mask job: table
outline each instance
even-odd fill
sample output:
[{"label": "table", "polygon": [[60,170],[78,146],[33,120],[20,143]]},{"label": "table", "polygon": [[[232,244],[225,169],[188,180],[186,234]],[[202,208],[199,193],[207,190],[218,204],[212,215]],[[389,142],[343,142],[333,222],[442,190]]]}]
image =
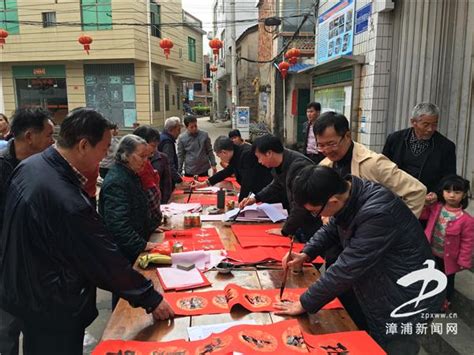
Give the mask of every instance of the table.
[{"label": "table", "polygon": [[[114,310],[104,331],[102,340],[115,339],[145,341],[167,341],[179,339],[188,339],[187,327],[192,326],[222,323],[238,320],[253,320],[258,324],[269,324],[290,318],[278,316],[272,313],[252,313],[242,308],[236,308],[230,313],[194,316],[178,317],[171,321],[156,321],[141,308],[132,308],[127,301],[121,299]],[[211,270],[205,274],[213,286],[192,291],[199,292],[211,290],[223,290],[228,283],[234,283],[243,287],[261,289],[280,288],[283,270],[279,269],[258,269],[250,267],[234,271],[229,275],[223,275]],[[356,326],[345,310],[322,310],[313,315],[297,317],[301,327],[304,331],[316,334],[323,334],[344,331],[358,330]],[[294,274],[290,271],[287,283],[287,288],[298,288],[307,287],[317,280],[320,275],[318,271],[312,267],[305,267],[302,274]],[[202,227],[215,227],[217,230],[226,249],[233,250],[237,241],[230,227],[226,226],[221,222],[205,222]],[[136,269],[146,277],[152,280],[157,290],[162,292],[155,267],[150,267],[144,271],[135,265]],[[182,228],[182,216],[174,216],[170,222],[174,228]],[[175,202],[180,202],[185,198],[184,194],[172,197]],[[161,241],[163,237],[161,233],[152,236],[152,240]]]}]

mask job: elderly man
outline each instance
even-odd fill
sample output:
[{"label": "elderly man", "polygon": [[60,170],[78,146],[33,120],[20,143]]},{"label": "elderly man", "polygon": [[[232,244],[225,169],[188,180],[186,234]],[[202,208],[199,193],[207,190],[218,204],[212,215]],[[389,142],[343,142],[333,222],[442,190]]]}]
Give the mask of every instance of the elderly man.
[{"label": "elderly man", "polygon": [[182,171],[184,166],[184,175],[191,177],[196,175],[201,176],[208,176],[208,171],[211,167],[214,174],[217,172],[216,161],[212,148],[211,141],[207,132],[198,129],[197,120],[196,116],[186,116],[184,119],[186,130],[178,139],[178,173]]},{"label": "elderly man", "polygon": [[318,151],[316,144],[316,140],[313,129],[314,125],[316,121],[320,115],[321,109],[321,104],[318,102],[310,102],[307,106],[306,112],[307,118],[307,122],[304,123],[304,132],[305,136],[304,140],[303,153],[313,161],[317,164],[325,158],[322,152]]},{"label": "elderly man", "polygon": [[[9,184],[9,180],[14,170],[21,161],[33,155],[41,152],[54,143],[53,136],[54,126],[51,120],[51,114],[47,111],[41,108],[33,109],[19,109],[14,112],[12,119],[11,132],[15,138],[9,140],[7,146],[0,153],[0,232],[2,228],[6,194]],[[8,313],[0,309],[0,354],[18,354],[19,348],[19,338],[21,325],[19,320]]]},{"label": "elderly man", "polygon": [[[292,254],[292,260],[287,263],[288,255],[283,260],[284,267],[298,267],[320,255],[331,245],[340,244],[343,249],[336,262],[294,303],[281,303],[277,305],[283,315],[298,315],[306,312],[315,313],[335,297],[350,289],[354,290],[367,318],[370,335],[390,354],[418,355],[419,346],[414,336],[392,335],[386,331],[388,324],[394,324],[399,328],[403,322],[414,324],[421,321],[424,314],[438,311],[444,297],[446,284],[446,276],[436,269],[430,247],[419,222],[406,205],[389,190],[379,184],[348,175],[345,180],[333,169],[323,166],[311,166],[303,169],[294,182],[294,197],[297,204],[314,214],[331,218],[328,224],[319,229],[306,245],[301,253]],[[404,283],[399,280],[412,273],[421,274],[425,271],[430,282],[419,282],[415,275],[414,280]]]},{"label": "elderly man", "polygon": [[23,347],[25,354],[49,353],[54,354],[82,354],[84,330],[97,316],[96,301],[96,286],[119,294],[133,305],[142,307],[159,319],[166,319],[174,315],[169,305],[154,288],[152,283],[133,269],[131,264],[123,256],[82,189],[86,182],[85,174],[96,168],[106,153],[111,140],[110,122],[97,112],[90,109],[75,109],[62,122],[56,147],[51,147],[21,163],[13,173],[7,195],[4,224],[0,241],[0,307],[21,319],[23,326]]},{"label": "elderly man", "polygon": [[259,163],[249,144],[243,144],[239,145],[232,142],[230,138],[223,136],[219,136],[214,143],[214,150],[217,156],[226,164],[226,168],[218,172],[214,175],[204,182],[193,182],[192,186],[197,187],[209,186],[217,184],[233,174],[235,174],[237,181],[241,186],[239,197],[239,201],[248,196],[251,192],[255,193],[259,192],[272,181],[271,169],[265,167]]},{"label": "elderly man", "polygon": [[172,179],[173,187],[177,184],[183,181],[178,169],[178,157],[176,151],[176,140],[180,134],[182,126],[181,121],[179,117],[169,117],[165,122],[164,129],[160,136],[160,142],[158,146],[158,150],[163,153],[166,154],[169,160]]},{"label": "elderly man", "polygon": [[413,108],[411,121],[412,127],[392,133],[388,136],[382,153],[399,166],[398,167],[419,180],[427,187],[428,193],[426,197],[426,202],[429,203],[436,201],[437,197],[435,193],[438,184],[441,179],[447,175],[456,174],[456,163],[455,144],[437,131],[438,120],[439,116],[439,109],[435,104],[429,103],[420,103]]}]

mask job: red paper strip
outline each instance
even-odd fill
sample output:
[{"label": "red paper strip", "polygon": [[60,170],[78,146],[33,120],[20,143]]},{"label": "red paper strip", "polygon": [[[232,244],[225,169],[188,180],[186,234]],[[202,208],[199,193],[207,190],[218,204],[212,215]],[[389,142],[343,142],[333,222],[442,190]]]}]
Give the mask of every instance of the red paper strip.
[{"label": "red paper strip", "polygon": [[[213,195],[193,194],[190,199],[189,203],[199,203],[202,205],[216,205],[217,203],[217,194]],[[225,200],[226,203],[231,200],[238,202],[238,197],[236,196],[226,195]]]},{"label": "red paper strip", "polygon": [[[193,179],[195,178],[191,177],[183,176],[182,178],[183,182],[189,183],[195,180]],[[202,182],[207,180],[209,178],[207,177],[198,177],[198,181]]]},{"label": "red paper strip", "polygon": [[323,355],[332,354],[369,355],[384,355],[387,353],[364,331],[351,331],[349,332],[343,332],[320,335],[315,335],[303,332],[304,339],[311,353]]},{"label": "red paper strip", "polygon": [[[288,252],[288,248],[284,247],[253,247],[243,248],[236,244],[236,250],[232,251],[227,251],[227,257],[232,260],[241,263],[259,263],[267,261],[273,261],[280,262],[283,258]],[[297,242],[294,246],[294,252],[301,252],[303,245]],[[319,256],[312,262],[317,263],[324,263],[324,259]]]},{"label": "red paper strip", "polygon": [[226,181],[231,182],[236,189],[240,189],[241,187],[241,186],[237,181],[235,177],[229,177],[223,180]]},{"label": "red paper strip", "polygon": [[234,352],[245,354],[259,354],[263,353],[272,354],[295,354],[308,353],[308,348],[304,342],[304,338],[297,321],[293,319],[266,325],[238,325],[218,334],[213,334],[207,338],[202,340],[190,342],[183,340],[178,340],[167,342],[146,342],[111,340],[103,341],[96,347],[92,353],[94,355],[143,354],[178,354],[182,355],[201,354],[230,354]]},{"label": "red paper strip", "polygon": [[219,250],[224,249],[224,247],[217,231],[213,226],[209,228],[194,228],[183,230],[176,230],[166,231],[165,234],[164,241],[168,241],[172,244],[178,241],[182,243],[184,251],[205,250]]},{"label": "red paper strip", "polygon": [[[277,310],[273,306],[275,302],[280,302],[279,293],[280,289],[246,289],[234,284],[228,284],[223,291],[213,291],[189,293],[167,293],[163,296],[170,304],[176,315],[190,315],[213,314],[228,313],[235,305],[240,305],[250,311],[257,312],[272,312]],[[307,290],[303,288],[293,289],[289,288],[284,291],[282,300],[292,302],[299,301],[301,294]],[[322,309],[331,309],[344,308],[337,298],[329,303]]]}]

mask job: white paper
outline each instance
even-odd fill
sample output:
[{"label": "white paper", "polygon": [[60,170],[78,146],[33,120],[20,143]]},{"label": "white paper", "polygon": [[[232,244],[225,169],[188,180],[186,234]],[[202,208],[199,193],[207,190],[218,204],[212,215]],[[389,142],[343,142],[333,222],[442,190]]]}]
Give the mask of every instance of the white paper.
[{"label": "white paper", "polygon": [[226,214],[211,214],[207,215],[201,215],[201,221],[204,222],[220,221],[224,221],[225,215]]},{"label": "white paper", "polygon": [[220,189],[219,187],[215,186],[211,186],[209,187],[199,188],[194,191],[197,193],[217,193]]},{"label": "white paper", "polygon": [[188,271],[170,267],[165,268],[157,268],[157,272],[159,273],[165,288],[177,288],[191,286],[195,285],[202,284],[204,281],[198,269],[196,268]]},{"label": "white paper", "polygon": [[[281,203],[271,204],[264,203],[260,204],[255,204],[247,206],[242,210],[239,216],[236,220],[239,221],[250,221],[261,222],[272,221],[273,223],[284,220],[288,217],[288,214]],[[232,220],[239,211],[239,208],[234,209],[229,211],[223,216],[225,221]]]},{"label": "white paper", "polygon": [[200,250],[198,251],[194,251],[178,253],[171,253],[172,267],[177,267],[177,264],[190,263],[195,265],[195,267],[202,271],[207,270],[212,268],[218,264],[226,258],[222,250],[214,250],[206,251]]},{"label": "white paper", "polygon": [[233,322],[216,324],[199,326],[189,327],[187,329],[189,340],[192,341],[205,339],[213,333],[220,333],[234,326],[247,324],[252,325],[256,324],[255,320],[242,320],[240,321],[235,321]]},{"label": "white paper", "polygon": [[174,203],[174,202],[170,204],[163,204],[160,208],[163,213],[172,214],[181,214],[187,212],[196,212],[201,211],[202,207],[200,203]]}]

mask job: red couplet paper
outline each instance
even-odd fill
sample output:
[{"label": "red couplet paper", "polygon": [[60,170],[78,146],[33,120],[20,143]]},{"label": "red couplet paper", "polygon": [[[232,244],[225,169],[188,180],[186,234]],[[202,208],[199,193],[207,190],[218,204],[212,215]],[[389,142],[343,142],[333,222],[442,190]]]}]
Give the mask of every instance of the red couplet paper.
[{"label": "red couplet paper", "polygon": [[[189,203],[199,203],[202,205],[217,205],[217,196],[216,194],[212,195],[196,194],[192,194]],[[225,200],[226,203],[231,200],[235,201],[239,201],[237,196],[226,195]]]},{"label": "red couplet paper", "polygon": [[[223,291],[215,291],[188,293],[167,293],[163,295],[177,315],[190,315],[213,314],[228,313],[235,305],[240,305],[252,312],[271,312],[276,311],[272,304],[282,301],[279,297],[280,289],[268,289],[264,290],[254,289],[246,289],[234,284],[228,284]],[[286,288],[282,298],[283,302],[293,302],[298,301],[301,295],[307,289],[301,288],[296,289]],[[322,309],[332,309],[343,308],[338,299],[335,299]]]},{"label": "red couplet paper", "polygon": [[229,177],[223,180],[226,181],[227,181],[232,183],[235,188],[240,189],[241,187],[241,186],[237,181],[235,177]]},{"label": "red couplet paper", "polygon": [[[183,182],[189,183],[195,180],[193,179],[195,178],[191,177],[183,176],[182,178]],[[207,180],[209,178],[207,177],[198,177],[198,181],[202,182]]]},{"label": "red couplet paper", "polygon": [[210,228],[194,228],[183,230],[175,230],[167,231],[166,230],[164,240],[169,241],[172,245],[176,242],[182,243],[184,251],[205,250],[218,250],[225,249],[215,227]]},{"label": "red couplet paper", "polygon": [[[238,240],[242,248],[262,246],[263,247],[267,246],[274,247],[285,247],[289,248],[291,242],[290,238],[281,236],[277,236],[266,233],[270,229],[274,229],[276,225],[270,224],[259,225],[251,224],[247,224],[243,225],[232,225],[231,228],[234,234]],[[301,243],[294,243],[294,247],[298,248],[297,245]]]},{"label": "red couplet paper", "polygon": [[320,335],[315,335],[303,332],[305,342],[311,353],[323,355],[332,354],[369,355],[384,355],[387,353],[364,331],[352,331],[348,332],[343,332]]},{"label": "red couplet paper", "polygon": [[[227,257],[232,260],[236,262],[241,264],[254,263],[259,263],[267,261],[273,261],[280,262],[283,258],[288,252],[288,248],[284,247],[251,247],[243,248],[237,245],[236,250],[232,251],[227,251]],[[293,252],[301,252],[303,245],[295,242]],[[312,262],[319,263],[324,263],[324,259],[319,256]]]},{"label": "red couplet paper", "polygon": [[154,354],[177,354],[181,355],[202,354],[230,354],[234,353],[251,354],[295,354],[308,353],[308,349],[305,343],[302,332],[298,324],[297,320],[293,319],[266,325],[239,325],[232,327],[221,333],[213,334],[207,338],[202,340],[190,342],[183,340],[178,340],[167,342],[145,342],[114,340],[101,341],[91,354],[96,355]]}]

